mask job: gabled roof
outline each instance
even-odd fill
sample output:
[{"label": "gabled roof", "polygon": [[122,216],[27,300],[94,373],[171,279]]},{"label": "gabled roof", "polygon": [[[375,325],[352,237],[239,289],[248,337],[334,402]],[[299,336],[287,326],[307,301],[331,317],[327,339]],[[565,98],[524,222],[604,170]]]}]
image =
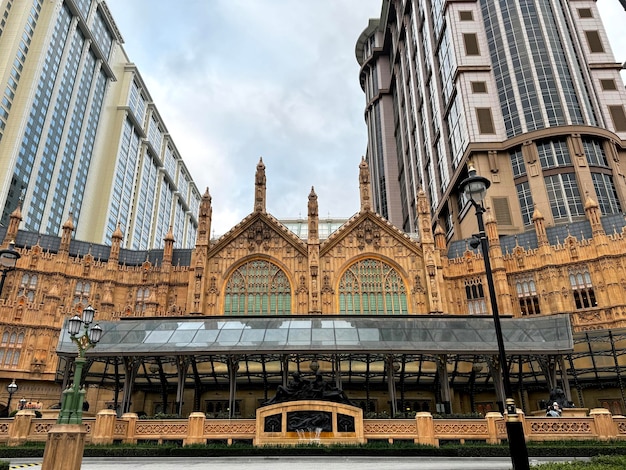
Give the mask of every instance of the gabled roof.
[{"label": "gabled roof", "polygon": [[266,212],[257,211],[250,214],[225,234],[212,244],[209,250],[209,257],[226,247],[234,239],[241,235],[258,221],[262,221],[271,229],[289,243],[297,250],[307,257],[307,244],[298,237],[277,219]]},{"label": "gabled roof", "polygon": [[366,220],[370,220],[386,233],[403,244],[409,250],[420,256],[422,255],[421,245],[412,239],[404,232],[398,229],[383,217],[376,213],[369,210],[365,210],[357,213],[352,217],[336,231],[331,234],[328,239],[322,242],[320,246],[320,255],[327,253],[342,240],[349,236],[357,226]]}]

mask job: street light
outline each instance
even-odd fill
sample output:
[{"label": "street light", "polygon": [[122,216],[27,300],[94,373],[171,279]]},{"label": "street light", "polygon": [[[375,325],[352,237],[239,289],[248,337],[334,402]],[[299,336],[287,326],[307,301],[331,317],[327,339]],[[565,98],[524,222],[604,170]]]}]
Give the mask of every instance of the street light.
[{"label": "street light", "polygon": [[474,236],[479,239],[484,261],[486,277],[493,316],[505,395],[505,407],[507,412],[506,427],[511,458],[514,470],[529,470],[528,453],[522,424],[518,417],[512,391],[507,363],[502,331],[489,255],[489,244],[484,225],[483,216],[485,211],[484,202],[487,190],[491,183],[487,178],[477,175],[474,166],[470,163],[468,169],[468,177],[460,182],[460,189],[467,197],[475,209],[479,233]]},{"label": "street light", "polygon": [[10,406],[12,397],[14,393],[18,391],[18,386],[15,382],[15,378],[11,383],[7,385],[7,391],[9,396],[6,409],[7,416],[11,415],[10,414]]},{"label": "street light", "polygon": [[15,246],[14,242],[10,242],[8,248],[0,250],[0,269],[1,273],[0,282],[0,295],[2,292],[3,288],[7,274],[11,271],[15,269],[17,261],[21,256],[17,251],[14,250]]},{"label": "street light", "polygon": [[25,408],[27,401],[25,398],[23,398],[19,400],[20,405],[19,409],[21,410],[25,409]]},{"label": "street light", "polygon": [[[61,409],[58,417],[57,424],[82,424],[83,403],[85,394],[85,389],[80,387],[80,383],[82,375],[82,371],[85,361],[85,352],[94,347],[100,341],[103,331],[101,327],[97,324],[89,330],[89,326],[93,322],[95,311],[90,305],[82,311],[82,318],[76,315],[68,320],[67,329],[71,339],[78,347],[78,355],[75,360],[74,383],[63,392]],[[83,332],[81,336],[77,337],[81,330],[82,326]]]}]

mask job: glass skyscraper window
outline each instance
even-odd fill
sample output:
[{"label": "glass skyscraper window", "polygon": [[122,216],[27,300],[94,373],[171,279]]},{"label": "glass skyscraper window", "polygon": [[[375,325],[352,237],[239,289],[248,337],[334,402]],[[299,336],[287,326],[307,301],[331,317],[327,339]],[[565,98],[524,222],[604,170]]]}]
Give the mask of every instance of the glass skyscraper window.
[{"label": "glass skyscraper window", "polygon": [[565,219],[571,222],[574,217],[585,215],[575,174],[573,173],[563,173],[544,177],[551,209],[554,219]]},{"label": "glass skyscraper window", "polygon": [[613,180],[613,179],[610,175],[602,173],[593,173],[591,174],[598,203],[602,214],[615,214],[621,212],[621,208]]}]

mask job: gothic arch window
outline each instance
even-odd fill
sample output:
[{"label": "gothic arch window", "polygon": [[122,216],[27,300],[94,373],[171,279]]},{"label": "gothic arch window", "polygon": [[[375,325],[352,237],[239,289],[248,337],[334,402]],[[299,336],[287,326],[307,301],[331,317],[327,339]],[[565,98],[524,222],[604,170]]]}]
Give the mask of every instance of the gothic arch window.
[{"label": "gothic arch window", "polygon": [[37,289],[38,278],[36,274],[23,274],[20,286],[19,295],[27,298],[29,302],[33,302],[35,298],[36,289]]},{"label": "gothic arch window", "polygon": [[2,335],[0,341],[0,367],[9,368],[17,368],[19,362],[24,336],[24,332],[5,330]]},{"label": "gothic arch window", "polygon": [[572,288],[575,305],[578,310],[583,309],[597,307],[597,303],[594,290],[589,271],[585,268],[578,269],[574,269],[570,270],[569,275],[571,287]]},{"label": "gothic arch window", "polygon": [[224,301],[224,315],[282,315],[291,313],[291,286],[285,273],[277,266],[265,260],[252,260],[238,267],[229,278],[226,287]]},{"label": "gothic arch window", "polygon": [[145,312],[146,306],[146,302],[150,295],[150,288],[145,288],[139,287],[136,294],[135,311],[137,313],[141,313]]},{"label": "gothic arch window", "polygon": [[536,290],[534,279],[527,277],[520,278],[515,281],[515,285],[522,316],[540,314],[539,296]]},{"label": "gothic arch window", "polygon": [[483,315],[488,313],[487,308],[484,289],[483,288],[482,280],[479,278],[471,278],[465,280],[466,299],[468,306],[468,311],[470,315]]},{"label": "gothic arch window", "polygon": [[339,283],[339,312],[346,314],[389,315],[408,314],[406,292],[406,287],[401,277],[393,267],[379,260],[371,259],[365,259],[355,263],[346,270]]},{"label": "gothic arch window", "polygon": [[75,306],[79,304],[83,304],[86,306],[89,302],[89,296],[91,288],[91,283],[89,282],[78,281],[75,288],[74,296],[73,301],[73,305]]}]

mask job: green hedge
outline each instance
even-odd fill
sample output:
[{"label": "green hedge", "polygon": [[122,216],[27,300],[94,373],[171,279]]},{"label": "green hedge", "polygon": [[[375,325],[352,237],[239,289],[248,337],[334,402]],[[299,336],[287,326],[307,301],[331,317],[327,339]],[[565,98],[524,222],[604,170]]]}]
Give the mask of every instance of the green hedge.
[{"label": "green hedge", "polygon": [[[168,443],[160,445],[156,443],[141,443],[137,445],[120,444],[114,445],[87,445],[83,454],[87,457],[185,457],[252,456],[329,455],[348,456],[377,456],[480,457],[509,457],[509,449],[506,443],[498,445],[488,445],[484,443],[467,443],[463,445],[456,443],[442,443],[440,448],[415,444],[411,441],[397,441],[392,444],[385,440],[373,441],[363,445],[318,445],[274,446],[254,447],[250,443],[236,442],[232,445],[213,443],[206,445],[194,445],[183,447],[178,443]],[[530,457],[591,457],[603,455],[612,455],[626,458],[626,442],[618,441],[603,442],[597,441],[558,441],[560,442],[528,443],[528,452]],[[0,446],[0,451],[4,458],[39,458],[43,456],[45,443],[33,443],[27,445],[14,447]]]},{"label": "green hedge", "polygon": [[0,461],[0,470],[9,470],[10,466],[9,467],[10,463],[7,461]]}]

